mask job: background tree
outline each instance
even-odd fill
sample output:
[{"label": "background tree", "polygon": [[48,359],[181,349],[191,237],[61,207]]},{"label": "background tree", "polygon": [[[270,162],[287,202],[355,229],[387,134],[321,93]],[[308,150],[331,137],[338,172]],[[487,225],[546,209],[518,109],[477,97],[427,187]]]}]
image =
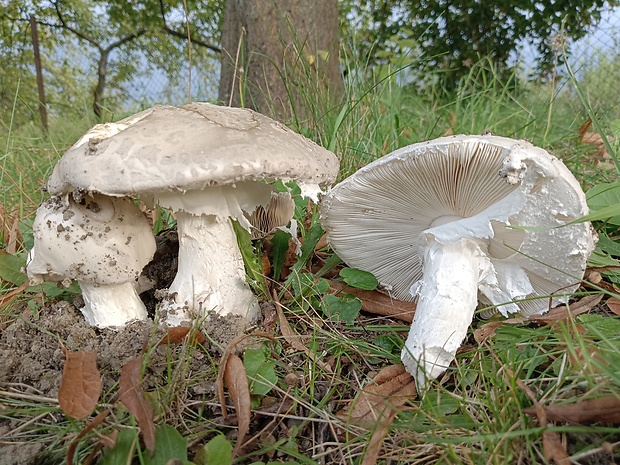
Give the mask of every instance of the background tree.
[{"label": "background tree", "polygon": [[223,103],[253,108],[284,122],[309,118],[310,113],[316,111],[323,112],[328,110],[330,103],[342,96],[343,82],[339,67],[338,0],[318,0],[311,2],[304,0],[227,0],[222,32],[222,64],[219,91],[219,98]]},{"label": "background tree", "polygon": [[[2,23],[13,28],[24,29],[31,14],[35,16],[43,34],[57,39],[42,41],[47,56],[46,65],[50,67],[51,57],[55,59],[77,52],[73,57],[72,66],[84,66],[84,62],[96,64],[86,71],[76,70],[69,74],[78,75],[83,74],[92,88],[92,109],[100,119],[106,106],[112,110],[119,107],[120,103],[127,100],[125,85],[137,75],[145,75],[145,71],[157,69],[164,72],[171,81],[178,77],[183,64],[188,64],[188,37],[189,33],[194,67],[204,74],[211,73],[214,60],[219,52],[219,47],[211,42],[209,38],[218,36],[223,3],[219,0],[205,2],[190,0],[145,0],[129,2],[122,0],[84,0],[32,2],[28,0],[16,0],[4,12]],[[3,34],[0,43],[5,43],[11,36]],[[70,98],[65,89],[64,98]],[[62,105],[62,101],[50,101]]]},{"label": "background tree", "polygon": [[454,87],[470,66],[483,57],[490,57],[501,67],[505,69],[511,53],[517,49],[522,40],[526,39],[536,46],[539,53],[537,60],[539,74],[545,75],[553,68],[556,49],[552,39],[562,30],[566,38],[575,40],[585,36],[589,26],[595,25],[600,19],[601,12],[607,6],[620,4],[617,0],[567,0],[559,2],[554,0],[498,0],[494,1],[466,0],[459,2],[443,0],[341,0],[342,15],[349,20],[343,24],[344,37],[350,37],[355,33],[360,33],[354,45],[361,63],[375,65],[383,63],[407,49],[422,53],[427,67],[434,70],[441,69],[445,74],[445,82],[448,88]]}]

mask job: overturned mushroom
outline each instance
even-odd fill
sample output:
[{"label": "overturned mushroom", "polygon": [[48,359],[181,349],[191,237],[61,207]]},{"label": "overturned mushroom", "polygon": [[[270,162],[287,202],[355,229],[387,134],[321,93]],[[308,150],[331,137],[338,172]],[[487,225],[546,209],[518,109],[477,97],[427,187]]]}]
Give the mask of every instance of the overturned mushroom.
[{"label": "overturned mushroom", "polygon": [[[588,222],[561,227],[587,213],[585,197],[578,183],[561,161],[527,142],[492,136],[452,136],[404,147],[366,166],[336,186],[323,198],[322,222],[332,248],[350,266],[374,273],[386,291],[396,298],[409,301],[417,299],[418,305],[410,333],[402,353],[403,363],[422,388],[427,378],[434,378],[446,370],[466,335],[478,302],[495,306],[505,316],[516,311],[528,315],[544,312],[551,302],[543,296],[558,295],[552,299],[555,305],[577,288],[596,239]],[[511,226],[534,227],[518,229]]]},{"label": "overturned mushroom", "polygon": [[71,195],[53,197],[45,202],[38,208],[33,227],[35,242],[28,259],[27,274],[33,284],[49,281],[77,280],[82,291],[85,305],[81,310],[87,322],[100,327],[121,326],[134,319],[146,319],[147,312],[136,291],[135,285],[142,269],[151,259],[155,251],[155,241],[148,222],[140,210],[128,198],[114,198],[95,194],[80,196],[77,200]]},{"label": "overturned mushroom", "polygon": [[258,307],[256,299],[245,281],[245,270],[232,225],[231,218],[250,230],[249,218],[258,206],[266,208],[272,197],[273,188],[266,182],[274,180],[296,180],[302,189],[302,194],[316,198],[322,184],[332,183],[337,174],[339,163],[335,155],[267,117],[246,109],[222,107],[205,103],[194,103],[181,107],[157,106],[110,126],[111,130],[106,135],[105,128],[98,128],[99,133],[82,139],[64,155],[54,169],[47,186],[49,192],[56,195],[74,191],[98,192],[111,196],[136,196],[149,203],[171,209],[176,214],[179,242],[179,268],[175,279],[169,289],[169,297],[160,307],[167,312],[167,324],[176,325],[212,311],[222,315],[234,314],[253,319],[257,316]]}]

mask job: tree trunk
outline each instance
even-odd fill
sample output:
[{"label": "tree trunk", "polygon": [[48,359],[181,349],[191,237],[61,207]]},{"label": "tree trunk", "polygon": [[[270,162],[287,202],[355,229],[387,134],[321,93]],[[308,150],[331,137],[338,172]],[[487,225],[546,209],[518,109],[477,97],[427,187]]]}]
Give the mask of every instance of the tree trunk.
[{"label": "tree trunk", "polygon": [[219,98],[224,104],[252,108],[284,123],[318,119],[343,95],[344,83],[339,69],[338,16],[338,0],[228,0],[224,17],[222,40],[222,65],[219,89]]}]

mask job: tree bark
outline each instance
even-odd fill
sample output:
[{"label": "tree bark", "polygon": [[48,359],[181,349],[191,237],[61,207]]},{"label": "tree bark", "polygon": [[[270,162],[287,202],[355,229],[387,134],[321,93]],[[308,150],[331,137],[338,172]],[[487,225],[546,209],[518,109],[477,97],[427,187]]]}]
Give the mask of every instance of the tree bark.
[{"label": "tree bark", "polygon": [[341,98],[344,88],[343,79],[339,69],[338,16],[338,0],[228,0],[225,11],[222,36],[222,64],[219,91],[219,97],[223,104],[252,108],[284,123],[318,119]]}]

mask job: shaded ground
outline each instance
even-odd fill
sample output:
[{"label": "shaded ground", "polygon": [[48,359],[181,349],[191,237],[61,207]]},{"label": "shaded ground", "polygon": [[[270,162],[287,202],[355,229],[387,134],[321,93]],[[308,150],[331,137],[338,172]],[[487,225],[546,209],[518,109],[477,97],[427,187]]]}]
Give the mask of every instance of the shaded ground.
[{"label": "shaded ground", "polygon": [[[134,322],[121,329],[97,329],[87,324],[78,310],[70,303],[62,301],[44,307],[36,317],[28,310],[3,331],[0,338],[0,396],[14,393],[35,399],[46,398],[55,401],[61,381],[64,362],[62,346],[75,351],[96,351],[97,363],[102,376],[104,397],[108,403],[114,399],[121,368],[128,361],[140,355],[147,343],[160,340],[167,332],[163,327],[156,328],[152,320]],[[145,390],[158,385],[169,375],[170,360],[178,357],[183,350],[195,351],[190,357],[183,357],[190,362],[184,368],[188,373],[213,372],[213,360],[218,360],[227,344],[244,330],[238,318],[215,317],[209,320],[203,331],[208,336],[203,348],[197,349],[184,346],[162,346],[149,354],[148,369],[144,382]],[[45,448],[44,444],[25,444],[17,432],[24,419],[2,419],[2,407],[0,407],[0,465],[40,465],[42,459],[36,456]],[[50,424],[61,420],[62,415],[57,414],[47,417]],[[201,390],[212,390],[212,386],[203,386]],[[205,349],[209,355],[205,357]]]},{"label": "shaded ground", "polygon": [[[95,351],[103,383],[102,405],[116,402],[121,367],[144,352],[145,345],[152,347],[167,333],[165,327],[156,328],[152,320],[133,323],[119,330],[99,329],[89,326],[72,304],[63,301],[48,304],[36,314],[28,309],[0,333],[0,396],[15,401],[32,402],[32,410],[23,405],[11,412],[10,402],[0,402],[0,465],[54,465],[64,463],[64,449],[80,426],[67,430],[68,420],[61,414],[55,401],[61,381],[64,363],[63,348],[78,351]],[[308,357],[283,342],[283,353],[272,355],[277,359],[281,390],[260,398],[260,405],[254,405],[250,433],[255,439],[247,451],[255,451],[278,441],[285,441],[282,450],[289,446],[304,457],[321,456],[319,463],[350,463],[361,454],[367,443],[361,429],[358,450],[350,435],[346,440],[338,428],[315,414],[316,405],[332,416],[343,407],[343,400],[354,398],[363,380],[382,368],[385,354],[366,352],[367,348],[384,344],[392,345],[390,338],[398,338],[388,328],[394,325],[402,327],[402,322],[359,314],[355,329],[314,314],[299,318],[297,314],[289,314],[297,333],[310,336],[319,327],[331,337],[313,350],[336,374],[308,372]],[[208,339],[200,348],[183,345],[165,345],[150,351],[142,385],[146,391],[161,400],[160,422],[172,424],[186,437],[191,437],[190,449],[205,443],[218,430],[234,442],[237,420],[233,414],[224,419],[215,395],[215,377],[222,352],[234,338],[248,328],[236,318],[213,317],[200,327]],[[154,289],[168,287],[176,271],[177,236],[170,234],[158,238],[158,256],[143,274],[154,283],[152,289],[141,294],[152,316],[155,304]],[[416,453],[426,463],[436,463],[446,456],[439,444],[428,443],[414,431],[396,430],[386,441],[394,464],[401,453],[413,460]],[[601,441],[597,435],[567,434],[567,448],[572,454]],[[582,465],[605,465],[618,459],[611,447],[609,452],[596,452],[579,460]],[[264,304],[262,328],[275,336],[281,337],[272,304]],[[287,458],[287,454],[271,451],[272,455],[259,453],[253,457],[266,461]],[[461,428],[453,432],[456,436],[476,434],[474,429]],[[37,435],[37,425],[53,432],[44,437]],[[462,444],[463,454],[468,455],[473,451],[471,444]],[[476,348],[476,344],[471,337],[465,347]],[[357,429],[347,425],[349,435],[356,433]],[[421,400],[416,398],[409,403],[415,408]],[[352,341],[364,341],[365,345],[356,346]],[[33,420],[35,427],[22,428]],[[50,448],[55,436],[61,440]],[[342,446],[352,441],[349,451]],[[619,436],[613,435],[608,440],[617,441]],[[298,388],[297,398],[290,394]]]}]

